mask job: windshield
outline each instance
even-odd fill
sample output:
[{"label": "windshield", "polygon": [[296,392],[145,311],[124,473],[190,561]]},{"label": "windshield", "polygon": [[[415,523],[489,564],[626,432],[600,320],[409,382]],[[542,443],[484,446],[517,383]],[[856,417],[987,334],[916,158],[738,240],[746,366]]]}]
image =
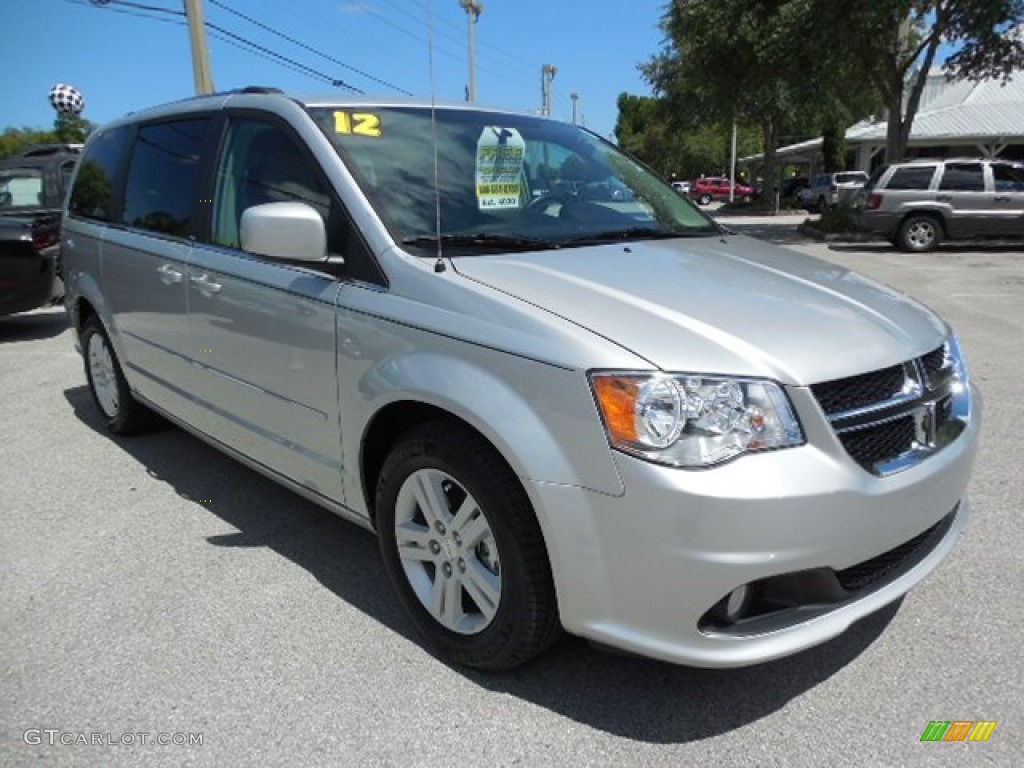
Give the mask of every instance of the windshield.
[{"label": "windshield", "polygon": [[435,203],[434,132],[430,107],[346,108],[311,108],[313,118],[332,142],[397,240],[411,247],[435,248],[438,231],[443,245],[480,252],[490,249],[544,249],[618,241],[718,234],[722,230],[664,181],[604,140],[574,126],[538,117],[460,109],[436,109],[437,169],[440,228]]}]

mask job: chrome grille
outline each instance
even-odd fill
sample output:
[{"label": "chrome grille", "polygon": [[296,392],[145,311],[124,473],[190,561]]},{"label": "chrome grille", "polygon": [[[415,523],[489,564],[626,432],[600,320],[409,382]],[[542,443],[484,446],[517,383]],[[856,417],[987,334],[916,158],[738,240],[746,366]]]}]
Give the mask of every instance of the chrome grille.
[{"label": "chrome grille", "polygon": [[898,365],[877,371],[849,378],[821,383],[813,386],[812,390],[820,405],[827,415],[831,415],[859,408],[895,397],[900,393],[906,380],[904,366]]},{"label": "chrome grille", "polygon": [[812,385],[811,390],[847,452],[857,463],[874,474],[887,475],[914,465],[955,438],[962,429],[966,414],[957,413],[954,392],[956,382],[953,352],[947,343],[919,358],[864,374]]}]

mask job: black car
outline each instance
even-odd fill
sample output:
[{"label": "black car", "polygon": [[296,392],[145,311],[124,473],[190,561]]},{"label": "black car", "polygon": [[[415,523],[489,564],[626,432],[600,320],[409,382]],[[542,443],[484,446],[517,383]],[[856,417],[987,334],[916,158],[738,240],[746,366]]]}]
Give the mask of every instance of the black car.
[{"label": "black car", "polygon": [[55,301],[63,295],[63,285],[60,275],[59,251],[60,211],[66,189],[79,155],[80,145],[49,144],[32,147],[15,156],[0,160],[0,316],[28,311]]}]

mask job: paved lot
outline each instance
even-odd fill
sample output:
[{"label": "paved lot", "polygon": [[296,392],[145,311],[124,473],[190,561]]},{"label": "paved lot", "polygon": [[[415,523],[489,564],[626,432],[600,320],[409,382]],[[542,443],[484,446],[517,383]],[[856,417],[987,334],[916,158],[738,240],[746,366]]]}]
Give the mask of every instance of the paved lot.
[{"label": "paved lot", "polygon": [[[101,428],[60,311],[46,310],[0,322],[0,506],[5,522],[0,540],[1,765],[271,765],[774,766],[1019,765],[1024,749],[1024,666],[1021,662],[1024,507],[1020,431],[1024,422],[1024,254],[1015,249],[953,250],[911,257],[880,246],[829,246],[800,240],[787,222],[729,223],[879,278],[935,307],[957,327],[987,402],[987,425],[973,488],[974,516],[951,559],[900,604],[877,613],[826,646],[761,667],[721,672],[688,669],[601,653],[570,637],[534,665],[509,676],[486,676],[447,667],[424,652],[389,593],[373,537],[329,515],[174,429],[131,440],[110,438]],[[921,744],[918,737],[933,719],[985,719],[999,722],[988,744]],[[136,743],[92,745],[49,745],[46,729]],[[162,734],[202,734],[202,745],[142,745]],[[25,730],[39,729],[39,744],[25,744]]]}]

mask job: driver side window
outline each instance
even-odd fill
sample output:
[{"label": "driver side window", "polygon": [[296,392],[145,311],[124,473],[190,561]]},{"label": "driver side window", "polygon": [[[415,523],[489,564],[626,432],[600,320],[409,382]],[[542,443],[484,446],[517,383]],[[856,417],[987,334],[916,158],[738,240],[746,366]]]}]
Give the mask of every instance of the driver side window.
[{"label": "driver side window", "polygon": [[303,202],[317,210],[328,227],[332,212],[332,197],[321,182],[314,165],[301,151],[292,137],[276,125],[251,119],[237,119],[230,123],[216,178],[212,214],[212,242],[226,247],[240,248],[240,222],[243,211],[252,206],[274,202]]}]

